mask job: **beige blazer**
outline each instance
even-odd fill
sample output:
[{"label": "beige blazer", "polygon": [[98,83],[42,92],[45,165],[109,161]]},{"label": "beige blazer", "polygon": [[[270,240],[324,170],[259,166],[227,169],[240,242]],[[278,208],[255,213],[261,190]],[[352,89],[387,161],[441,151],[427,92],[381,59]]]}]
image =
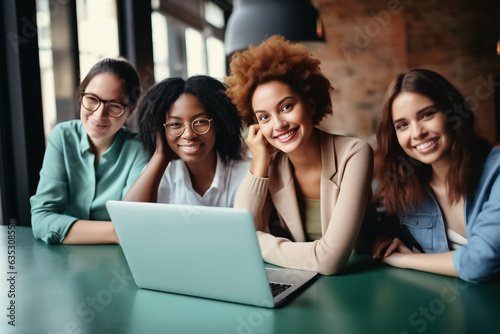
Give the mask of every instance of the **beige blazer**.
[{"label": "beige blazer", "polygon": [[249,209],[254,218],[256,226],[268,227],[269,215],[274,205],[281,220],[289,231],[293,240],[277,237],[265,232],[257,231],[258,239],[263,257],[266,262],[285,267],[316,271],[322,274],[331,275],[340,271],[347,261],[355,244],[363,219],[364,213],[371,196],[371,185],[373,166],[373,151],[368,144],[359,139],[329,134],[318,130],[320,134],[322,168],[320,198],[322,238],[311,242],[307,242],[298,206],[293,176],[290,162],[286,154],[280,151],[273,155],[270,164],[268,178],[259,178],[248,172],[239,188],[235,202],[235,207]]}]

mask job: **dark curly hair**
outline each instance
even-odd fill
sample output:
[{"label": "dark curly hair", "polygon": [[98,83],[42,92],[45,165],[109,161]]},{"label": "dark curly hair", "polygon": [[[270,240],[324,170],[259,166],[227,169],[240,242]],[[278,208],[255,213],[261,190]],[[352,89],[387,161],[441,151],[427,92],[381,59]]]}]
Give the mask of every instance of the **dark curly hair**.
[{"label": "dark curly hair", "polygon": [[245,123],[250,125],[256,122],[251,102],[252,96],[257,86],[273,80],[281,81],[288,85],[306,101],[312,100],[315,105],[315,113],[312,120],[316,126],[326,114],[332,114],[332,108],[331,95],[333,88],[330,82],[323,74],[320,68],[320,61],[312,57],[304,45],[288,42],[281,36],[275,34],[257,46],[251,46],[248,50],[234,54],[230,64],[231,74],[224,80],[228,86],[227,94],[238,109]]},{"label": "dark curly hair", "polygon": [[454,162],[451,166],[446,179],[448,190],[448,200],[452,203],[459,201],[461,197],[472,193],[476,190],[485,160],[491,148],[486,140],[476,135],[474,131],[475,119],[473,112],[464,98],[454,86],[442,76],[435,72],[423,69],[412,69],[396,77],[386,92],[382,114],[380,118],[377,133],[377,148],[375,152],[375,172],[379,185],[374,197],[383,200],[388,213],[398,213],[414,208],[420,208],[432,175],[432,167],[409,157],[399,144],[393,122],[392,113],[393,102],[400,93],[407,92],[418,93],[432,100],[440,111],[445,114],[446,132],[451,142],[451,154]]},{"label": "dark curly hair", "polygon": [[113,58],[106,58],[93,65],[86,76],[77,88],[75,101],[76,103],[77,112],[79,112],[81,103],[82,93],[84,93],[87,86],[93,78],[100,74],[107,73],[113,74],[125,83],[125,92],[128,99],[128,104],[131,111],[134,111],[141,94],[141,90],[140,81],[137,73],[133,66],[124,58],[115,59]]},{"label": "dark curly hair", "polygon": [[150,153],[154,153],[156,146],[156,133],[161,132],[164,144],[168,146],[163,125],[173,103],[183,94],[192,94],[204,105],[206,112],[211,119],[212,117],[216,132],[215,148],[225,165],[232,160],[240,160],[241,144],[241,119],[236,108],[225,93],[226,87],[223,83],[211,77],[203,75],[197,75],[185,80],[181,78],[168,78],[151,87],[140,102],[138,109],[138,120],[141,140],[144,146]]}]

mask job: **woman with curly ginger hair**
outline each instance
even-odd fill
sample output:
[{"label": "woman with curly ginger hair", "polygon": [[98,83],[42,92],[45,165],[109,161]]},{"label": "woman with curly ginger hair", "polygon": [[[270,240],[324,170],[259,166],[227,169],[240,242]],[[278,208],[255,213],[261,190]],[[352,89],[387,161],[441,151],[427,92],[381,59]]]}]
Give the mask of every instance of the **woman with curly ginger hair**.
[{"label": "woman with curly ginger hair", "polygon": [[[316,271],[322,274],[330,275],[338,273],[347,261],[356,241],[371,193],[370,186],[372,175],[372,150],[369,145],[358,139],[329,134],[315,127],[325,115],[332,114],[331,93],[333,89],[330,83],[321,72],[319,60],[313,58],[303,45],[290,43],[280,36],[272,36],[258,46],[234,55],[231,62],[231,75],[225,79],[229,87],[227,93],[250,128],[246,142],[253,155],[250,168],[238,191],[234,207],[248,208],[252,212],[264,261],[285,267]],[[279,238],[269,234],[269,216],[274,207],[277,211],[281,226],[287,230],[289,238]]]}]

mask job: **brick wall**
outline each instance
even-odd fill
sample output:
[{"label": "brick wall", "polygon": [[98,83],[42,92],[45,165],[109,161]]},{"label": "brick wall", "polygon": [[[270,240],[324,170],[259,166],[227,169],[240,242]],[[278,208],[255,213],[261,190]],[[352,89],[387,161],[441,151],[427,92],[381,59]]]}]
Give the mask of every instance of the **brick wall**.
[{"label": "brick wall", "polygon": [[321,125],[328,129],[364,138],[373,144],[377,120],[381,112],[383,96],[391,80],[398,74],[410,68],[426,68],[440,73],[456,86],[467,99],[476,113],[478,121],[478,132],[493,143],[495,139],[495,110],[492,80],[500,75],[500,56],[495,52],[500,33],[500,0],[445,0],[441,1],[421,0],[352,0],[312,0],[313,4],[320,10],[327,42],[322,45],[311,45],[311,52],[322,61],[322,69],[335,88],[333,96],[334,116],[324,120]]}]

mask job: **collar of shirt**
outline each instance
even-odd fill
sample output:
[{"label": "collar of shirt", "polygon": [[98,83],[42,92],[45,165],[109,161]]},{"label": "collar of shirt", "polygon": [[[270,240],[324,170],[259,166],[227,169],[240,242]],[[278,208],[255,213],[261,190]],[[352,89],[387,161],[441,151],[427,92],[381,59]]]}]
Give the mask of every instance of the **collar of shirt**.
[{"label": "collar of shirt", "polygon": [[78,128],[80,137],[80,149],[82,154],[83,154],[89,151],[90,147],[89,139],[82,122],[80,120]]},{"label": "collar of shirt", "polygon": [[[117,132],[114,137],[111,145],[101,156],[101,158],[110,161],[116,161],[120,153],[122,144],[120,145],[123,141],[125,134],[124,128],[122,126]],[[80,150],[83,155],[90,150],[90,145],[88,136],[82,123],[80,122],[79,126],[80,138]]]},{"label": "collar of shirt", "polygon": [[[205,194],[209,192],[213,188],[217,189],[222,192],[225,191],[226,186],[225,183],[225,170],[224,165],[218,153],[217,154],[217,159],[215,175],[211,184],[211,185]],[[189,186],[189,188],[193,189],[191,180],[188,176],[188,182],[184,178],[182,174],[189,176],[189,171],[185,162],[182,165],[183,170],[183,174],[178,173],[176,174],[174,182],[179,182],[186,183],[186,186]]]}]

